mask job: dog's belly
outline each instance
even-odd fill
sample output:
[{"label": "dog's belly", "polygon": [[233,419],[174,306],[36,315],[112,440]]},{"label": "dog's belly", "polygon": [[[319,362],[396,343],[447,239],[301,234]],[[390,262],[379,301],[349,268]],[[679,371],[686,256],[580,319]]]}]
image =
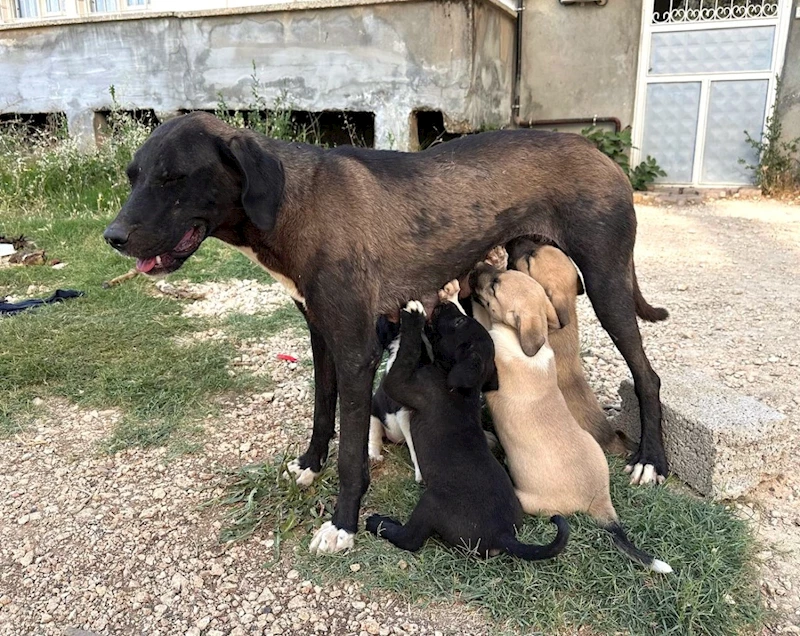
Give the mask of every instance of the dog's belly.
[{"label": "dog's belly", "polygon": [[254,251],[250,248],[242,246],[234,246],[238,250],[252,261],[268,272],[276,281],[282,285],[291,298],[305,306],[306,301],[293,281],[287,277],[266,267],[258,258]]}]

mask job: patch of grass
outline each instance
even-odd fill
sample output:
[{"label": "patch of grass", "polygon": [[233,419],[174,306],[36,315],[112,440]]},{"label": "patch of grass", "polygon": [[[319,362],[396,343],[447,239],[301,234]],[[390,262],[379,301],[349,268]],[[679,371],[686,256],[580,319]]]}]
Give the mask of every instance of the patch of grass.
[{"label": "patch of grass", "polygon": [[[308,578],[326,581],[349,579],[360,581],[365,587],[392,590],[412,602],[461,601],[483,609],[497,624],[498,632],[549,634],[572,632],[581,625],[595,633],[664,634],[721,636],[755,632],[765,619],[754,574],[754,540],[745,522],[735,518],[727,507],[695,499],[670,488],[629,488],[620,461],[612,460],[612,497],[631,538],[642,548],[669,562],[676,571],[672,576],[655,575],[633,564],[614,549],[606,533],[581,514],[570,518],[572,534],[566,551],[552,562],[528,563],[507,556],[481,561],[431,539],[417,554],[401,551],[363,531],[359,533],[356,548],[348,554],[325,557],[307,555],[310,528],[316,527],[334,496],[335,480],[329,467],[323,480],[308,492],[296,491],[294,485],[279,478],[284,461],[242,469],[224,502],[232,505],[231,522],[222,538],[226,540],[250,535],[260,526],[274,530],[279,540],[292,537],[292,529],[303,529],[292,539],[300,543],[294,565]],[[383,466],[376,470],[364,508],[407,520],[422,490],[414,481],[405,449],[389,451]],[[518,537],[531,544],[551,541],[554,527],[544,519],[527,517]],[[354,563],[363,564],[356,574],[349,567]]]},{"label": "patch of grass", "polygon": [[105,291],[94,289],[86,297],[4,318],[0,323],[0,409],[10,419],[22,401],[38,396],[57,395],[87,408],[105,409],[118,406],[126,415],[109,444],[112,451],[133,444],[143,446],[163,443],[171,433],[187,422],[213,412],[213,396],[229,391],[250,388],[255,382],[246,376],[229,377],[225,364],[236,353],[233,345],[226,341],[198,342],[185,345],[177,344],[176,337],[202,328],[205,323],[180,316],[180,304],[173,300],[152,297],[141,290],[146,281],[132,281],[127,286]]},{"label": "patch of grass", "polygon": [[275,529],[275,557],[279,557],[283,541],[298,527],[309,533],[324,518],[332,514],[337,482],[334,468],[329,463],[310,487],[301,489],[293,480],[282,477],[290,458],[288,452],[270,464],[253,464],[241,467],[233,473],[225,494],[217,502],[229,507],[226,526],[221,531],[220,540],[224,542],[241,540],[249,537],[262,526]]}]

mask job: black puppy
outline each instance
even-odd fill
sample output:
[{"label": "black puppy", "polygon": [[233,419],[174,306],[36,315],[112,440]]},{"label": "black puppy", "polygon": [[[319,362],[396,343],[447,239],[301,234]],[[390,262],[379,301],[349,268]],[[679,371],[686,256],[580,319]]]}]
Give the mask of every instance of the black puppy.
[{"label": "black puppy", "polygon": [[402,314],[400,347],[394,363],[385,379],[385,388],[390,397],[412,409],[411,428],[417,449],[417,457],[426,481],[426,489],[405,526],[387,516],[373,515],[367,519],[367,530],[388,540],[399,548],[417,551],[431,535],[435,534],[451,545],[476,551],[481,557],[505,552],[527,560],[551,559],[563,550],[568,540],[569,528],[563,517],[555,516],[550,519],[559,529],[553,542],[545,546],[521,544],[515,537],[515,526],[520,526],[523,512],[507,473],[490,452],[480,421],[480,389],[498,389],[492,338],[478,322],[466,316],[451,302],[442,303],[433,311],[431,337],[434,363],[419,366],[425,314],[421,302],[410,301]]},{"label": "black puppy", "polygon": [[[384,380],[382,380],[372,399],[368,452],[372,461],[382,461],[383,438],[385,437],[395,444],[406,442],[415,471],[415,479],[419,484],[424,481],[418,464],[410,428],[411,410],[387,396],[384,386]],[[384,350],[389,352],[385,371],[387,375],[395,360],[400,344],[400,331],[398,323],[392,323],[382,315],[378,320],[376,327],[379,343]],[[420,364],[427,364],[433,360],[428,339],[423,334],[420,360]]]}]

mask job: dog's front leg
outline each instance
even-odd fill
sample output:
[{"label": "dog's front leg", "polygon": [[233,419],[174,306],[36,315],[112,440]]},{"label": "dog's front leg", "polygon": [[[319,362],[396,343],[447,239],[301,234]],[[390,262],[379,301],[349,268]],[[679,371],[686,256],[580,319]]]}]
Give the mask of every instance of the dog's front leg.
[{"label": "dog's front leg", "polygon": [[302,487],[309,486],[319,474],[328,456],[329,444],[334,433],[337,397],[337,379],[334,359],[323,335],[309,319],[306,311],[300,303],[296,303],[299,309],[306,319],[310,334],[314,366],[315,399],[312,436],[306,452],[288,464],[287,469],[294,477],[298,485]]},{"label": "dog's front leg", "polygon": [[333,553],[352,547],[357,529],[361,498],[369,485],[368,442],[371,407],[372,387],[381,352],[375,336],[373,323],[370,330],[362,331],[356,337],[345,337],[342,333],[337,334],[335,355],[340,401],[340,437],[338,463],[339,483],[339,496],[332,520],[323,524],[316,532],[309,546],[311,553]]}]

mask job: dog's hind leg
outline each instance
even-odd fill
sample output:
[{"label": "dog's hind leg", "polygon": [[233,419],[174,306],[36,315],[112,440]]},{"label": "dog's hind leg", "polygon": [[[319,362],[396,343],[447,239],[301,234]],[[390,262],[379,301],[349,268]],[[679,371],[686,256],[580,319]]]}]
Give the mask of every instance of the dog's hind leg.
[{"label": "dog's hind leg", "polygon": [[386,539],[399,548],[413,552],[419,550],[427,539],[433,534],[434,530],[430,522],[431,510],[424,493],[405,525],[387,516],[373,514],[366,521],[366,529],[377,536]]},{"label": "dog's hind leg", "polygon": [[410,455],[415,471],[415,481],[418,483],[423,483],[423,478],[419,466],[411,433],[410,413],[408,409],[402,409],[397,414],[397,419],[409,450]]},{"label": "dog's hind leg", "polygon": [[308,319],[307,313],[300,303],[295,303],[306,318],[310,333],[314,366],[315,396],[313,430],[308,449],[301,456],[289,463],[287,470],[292,474],[299,485],[304,486],[310,485],[319,473],[328,456],[330,440],[334,435],[337,398],[337,378],[334,360],[322,334]]},{"label": "dog's hind leg", "polygon": [[370,419],[370,424],[368,450],[369,459],[378,462],[383,461],[384,457],[382,454],[383,444],[383,425],[380,419],[373,415]]},{"label": "dog's hind leg", "polygon": [[660,379],[651,366],[645,353],[636,317],[630,270],[626,265],[619,271],[609,271],[590,266],[584,273],[586,289],[600,323],[609,334],[628,365],[632,375],[639,404],[642,430],[639,448],[628,462],[628,472],[632,471],[631,483],[642,484],[663,481],[668,471],[662,438],[662,410],[660,400]]},{"label": "dog's hind leg", "polygon": [[607,213],[587,212],[586,217],[599,219],[597,224],[588,223],[580,227],[580,232],[567,238],[566,252],[575,262],[583,275],[586,291],[600,322],[624,358],[631,372],[640,409],[641,427],[641,438],[638,450],[629,460],[628,469],[632,474],[631,483],[642,484],[664,481],[668,471],[662,436],[662,412],[660,400],[660,379],[652,368],[644,350],[637,320],[633,257],[636,229],[636,220],[632,202],[627,194],[625,199],[612,204]]}]

